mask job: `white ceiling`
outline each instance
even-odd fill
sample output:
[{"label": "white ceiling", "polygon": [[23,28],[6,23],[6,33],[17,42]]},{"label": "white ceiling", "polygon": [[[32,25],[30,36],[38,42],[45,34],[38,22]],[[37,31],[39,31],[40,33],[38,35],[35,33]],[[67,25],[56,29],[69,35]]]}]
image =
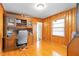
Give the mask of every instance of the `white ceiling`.
[{"label": "white ceiling", "polygon": [[66,10],[70,9],[76,6],[76,4],[74,3],[46,3],[46,8],[42,10],[39,10],[35,9],[35,3],[3,3],[4,9],[7,11],[13,12],[20,13],[32,16],[32,17],[36,17],[43,18],[50,16],[63,11]]}]

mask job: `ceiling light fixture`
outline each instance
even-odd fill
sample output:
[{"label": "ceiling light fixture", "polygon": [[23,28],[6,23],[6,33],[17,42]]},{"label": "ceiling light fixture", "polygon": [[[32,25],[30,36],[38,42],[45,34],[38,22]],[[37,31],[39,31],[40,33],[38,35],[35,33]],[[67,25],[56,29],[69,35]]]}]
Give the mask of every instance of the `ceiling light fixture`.
[{"label": "ceiling light fixture", "polygon": [[44,3],[37,3],[39,4],[35,4],[35,8],[39,10],[42,10],[46,8],[46,4]]}]

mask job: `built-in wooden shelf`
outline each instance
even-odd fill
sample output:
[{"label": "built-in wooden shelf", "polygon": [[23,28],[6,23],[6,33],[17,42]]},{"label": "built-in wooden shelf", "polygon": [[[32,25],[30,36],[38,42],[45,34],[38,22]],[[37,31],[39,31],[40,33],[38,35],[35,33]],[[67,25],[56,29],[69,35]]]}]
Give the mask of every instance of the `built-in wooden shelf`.
[{"label": "built-in wooden shelf", "polygon": [[[12,50],[12,49],[16,49],[17,46],[17,41],[18,41],[18,32],[19,30],[27,30],[28,31],[28,41],[29,39],[32,40],[34,38],[32,37],[33,35],[32,34],[33,33],[33,30],[32,29],[33,29],[32,20],[29,20],[28,18],[22,17],[21,16],[18,19],[16,15],[15,16],[14,15],[12,16],[12,15],[9,15],[7,16],[7,15],[5,15],[5,21],[4,21],[4,34],[3,35],[4,35],[4,39],[3,40],[4,41],[4,48],[3,48],[4,50],[9,50],[10,49]],[[14,16],[14,17],[13,16]],[[30,43],[30,42],[29,43]]]},{"label": "built-in wooden shelf", "polygon": [[16,29],[32,29],[32,26],[16,26]]}]

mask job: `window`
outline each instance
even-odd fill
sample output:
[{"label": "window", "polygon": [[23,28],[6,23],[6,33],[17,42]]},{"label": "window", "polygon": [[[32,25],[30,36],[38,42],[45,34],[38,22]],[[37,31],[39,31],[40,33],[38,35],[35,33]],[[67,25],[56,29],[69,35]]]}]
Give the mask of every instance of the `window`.
[{"label": "window", "polygon": [[65,24],[64,25],[65,21],[64,19],[59,19],[52,22],[52,35],[60,36],[64,36],[64,32]]}]

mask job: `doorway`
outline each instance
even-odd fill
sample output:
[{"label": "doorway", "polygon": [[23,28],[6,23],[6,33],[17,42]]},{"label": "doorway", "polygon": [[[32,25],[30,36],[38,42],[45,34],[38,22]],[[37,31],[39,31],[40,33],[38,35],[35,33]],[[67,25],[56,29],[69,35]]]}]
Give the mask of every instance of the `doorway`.
[{"label": "doorway", "polygon": [[36,46],[37,44],[37,51],[38,49],[38,48],[42,47],[41,46],[42,34],[42,22],[37,22],[37,41]]},{"label": "doorway", "polygon": [[37,22],[37,41],[40,41],[42,38],[42,22]]}]

